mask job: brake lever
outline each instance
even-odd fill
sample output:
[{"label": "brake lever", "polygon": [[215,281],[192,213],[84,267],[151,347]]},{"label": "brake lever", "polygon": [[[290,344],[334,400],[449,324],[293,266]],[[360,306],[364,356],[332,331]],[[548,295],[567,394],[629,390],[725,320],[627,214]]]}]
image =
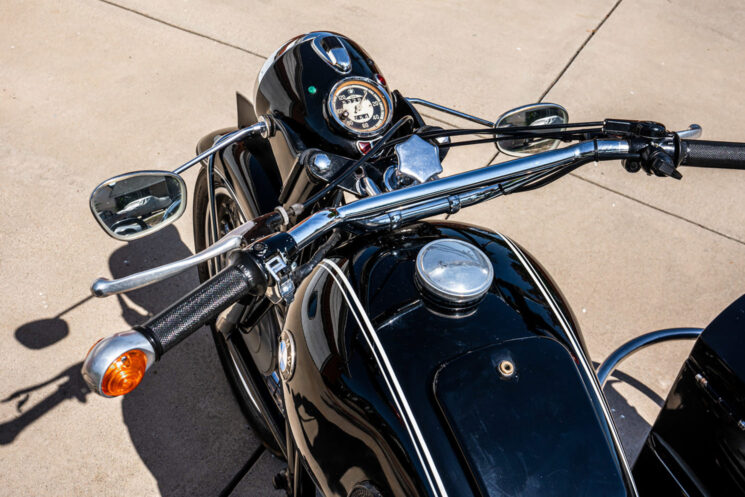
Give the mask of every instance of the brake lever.
[{"label": "brake lever", "polygon": [[282,220],[282,216],[276,212],[266,214],[235,228],[209,247],[198,253],[181,260],[173,262],[154,268],[113,280],[102,278],[95,280],[91,287],[92,294],[97,297],[104,297],[134,290],[165,280],[211,259],[244,247],[256,240],[272,233],[277,222]]}]

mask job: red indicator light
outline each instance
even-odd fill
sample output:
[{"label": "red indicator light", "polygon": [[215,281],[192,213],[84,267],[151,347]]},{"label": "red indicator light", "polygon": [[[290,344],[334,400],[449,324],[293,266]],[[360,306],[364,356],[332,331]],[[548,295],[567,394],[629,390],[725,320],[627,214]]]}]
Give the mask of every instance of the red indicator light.
[{"label": "red indicator light", "polygon": [[359,151],[364,154],[368,153],[372,148],[372,144],[371,142],[363,141],[359,141],[356,143]]}]

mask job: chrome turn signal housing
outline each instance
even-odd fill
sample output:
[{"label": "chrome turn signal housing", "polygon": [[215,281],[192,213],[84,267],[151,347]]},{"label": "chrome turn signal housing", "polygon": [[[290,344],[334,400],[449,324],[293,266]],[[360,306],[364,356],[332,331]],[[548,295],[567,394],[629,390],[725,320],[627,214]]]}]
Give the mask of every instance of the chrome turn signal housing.
[{"label": "chrome turn signal housing", "polygon": [[105,397],[112,397],[127,394],[137,387],[144,377],[145,373],[156,360],[156,355],[152,345],[145,336],[135,330],[131,330],[110,336],[99,341],[91,348],[84,361],[81,372],[84,379],[91,390]]}]

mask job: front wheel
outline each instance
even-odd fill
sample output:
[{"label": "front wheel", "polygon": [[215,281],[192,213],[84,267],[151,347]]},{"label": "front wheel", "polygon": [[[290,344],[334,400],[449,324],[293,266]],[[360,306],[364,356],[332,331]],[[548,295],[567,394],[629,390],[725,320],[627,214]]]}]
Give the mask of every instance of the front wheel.
[{"label": "front wheel", "polygon": [[[248,377],[254,369],[268,368],[267,364],[256,364],[249,350],[260,353],[259,357],[266,357],[270,356],[274,338],[270,335],[281,330],[280,316],[272,312],[262,318],[256,327],[261,329],[244,333],[240,328],[240,324],[226,337],[216,329],[213,322],[210,325],[217,352],[226,375],[243,413],[259,440],[275,455],[282,455],[280,448],[271,431],[267,425],[250,388]],[[199,252],[214,243],[212,232],[208,193],[207,171],[202,168],[197,178],[194,192],[193,213],[195,250]],[[257,217],[257,213],[243,213],[232,191],[217,175],[214,181],[214,195],[219,238],[246,221],[246,217]],[[221,257],[199,265],[198,271],[201,283],[215,275],[226,261]],[[259,388],[267,388],[263,378],[258,378],[252,383]]]}]

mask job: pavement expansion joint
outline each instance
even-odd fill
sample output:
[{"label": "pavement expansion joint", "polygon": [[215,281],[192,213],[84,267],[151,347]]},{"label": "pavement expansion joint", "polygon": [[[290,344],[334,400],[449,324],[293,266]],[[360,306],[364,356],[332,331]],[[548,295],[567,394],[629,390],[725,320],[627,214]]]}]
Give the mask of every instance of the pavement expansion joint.
[{"label": "pavement expansion joint", "polygon": [[98,0],[98,1],[140,16],[167,26],[211,41],[227,47],[232,48],[265,60],[267,56],[258,53],[240,46],[236,45],[230,43],[190,29],[169,22],[155,17],[140,11],[116,3],[109,0]]},{"label": "pavement expansion joint", "polygon": [[581,52],[593,37],[617,8],[623,0],[617,0],[613,6],[596,27],[596,28],[592,30],[588,36],[563,68],[558,75],[550,84],[540,97],[538,102],[542,102],[545,97],[558,82]]},{"label": "pavement expansion joint", "polygon": [[617,195],[647,207],[664,214],[668,215],[714,234],[722,237],[742,245],[745,245],[745,241],[739,239],[706,226],[685,217],[663,209],[606,186],[580,176],[574,173],[569,173],[570,176]]}]

